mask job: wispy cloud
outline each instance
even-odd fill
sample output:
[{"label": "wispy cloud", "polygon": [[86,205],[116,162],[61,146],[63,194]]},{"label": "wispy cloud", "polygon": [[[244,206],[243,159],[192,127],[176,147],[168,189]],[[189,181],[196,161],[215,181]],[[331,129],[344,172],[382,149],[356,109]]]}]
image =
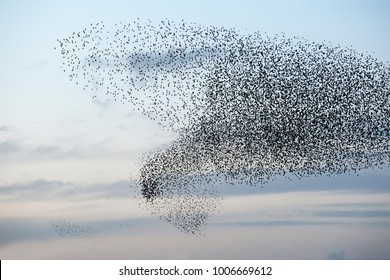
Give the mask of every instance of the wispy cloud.
[{"label": "wispy cloud", "polygon": [[15,131],[14,130],[12,127],[4,125],[0,125],[0,131],[7,132]]},{"label": "wispy cloud", "polygon": [[274,227],[295,226],[307,226],[330,225],[334,225],[338,224],[337,222],[317,221],[310,221],[288,220],[272,220],[270,221],[253,221],[243,222],[239,221],[235,222],[220,222],[212,223],[209,225],[216,226],[221,226],[232,227],[230,226],[239,227]]},{"label": "wispy cloud", "polygon": [[23,241],[45,241],[56,238],[56,234],[50,229],[50,225],[46,220],[40,219],[25,219],[7,218],[9,219],[2,218],[0,221],[1,234],[0,243],[0,248],[4,246],[9,246],[10,244],[17,243]]},{"label": "wispy cloud", "polygon": [[0,155],[7,155],[19,152],[21,150],[21,146],[19,142],[20,141],[15,141],[11,140],[9,141],[5,141],[0,143]]},{"label": "wispy cloud", "polygon": [[51,145],[43,144],[37,145],[28,143],[24,140],[18,139],[11,139],[0,143],[0,155],[6,156],[8,157],[12,157],[16,155],[22,154],[24,158],[35,157],[49,156],[62,157],[67,156],[71,152],[64,150],[61,146],[55,145]]},{"label": "wispy cloud", "polygon": [[56,180],[39,179],[34,181],[0,186],[0,195],[3,199],[1,200],[14,201],[25,201],[44,200],[48,199],[55,200],[79,199],[83,200],[88,198],[92,198],[96,199],[101,198],[112,198],[127,199],[131,197],[130,182],[128,181],[119,181],[105,184],[103,183],[86,185],[60,181]]},{"label": "wispy cloud", "polygon": [[327,256],[327,259],[332,260],[341,260],[345,259],[345,257],[346,255],[344,250],[339,250],[341,251],[335,251],[331,253]]},{"label": "wispy cloud", "polygon": [[30,65],[25,68],[25,70],[32,70],[34,69],[43,67],[47,65],[48,63],[48,61],[43,61],[45,60],[41,61],[40,61]]},{"label": "wispy cloud", "polygon": [[264,194],[296,192],[319,191],[349,191],[365,193],[389,193],[390,191],[389,185],[390,179],[390,169],[388,168],[381,171],[379,170],[372,172],[369,169],[364,175],[363,171],[359,174],[340,174],[328,176],[313,176],[299,179],[297,178],[288,178],[280,177],[276,180],[272,181],[260,186],[250,186],[238,183],[239,187],[233,188],[226,187],[222,184],[215,186],[220,188],[221,192],[224,196]]},{"label": "wispy cloud", "polygon": [[34,151],[35,153],[42,154],[46,155],[55,153],[61,150],[59,146],[51,145],[41,145],[34,149]]},{"label": "wispy cloud", "polygon": [[[363,210],[365,211],[357,210],[336,210],[334,211],[319,211],[314,213],[315,216],[320,217],[330,217],[349,218],[390,218],[390,211],[382,210]],[[390,221],[389,219],[389,223],[390,225]]]}]

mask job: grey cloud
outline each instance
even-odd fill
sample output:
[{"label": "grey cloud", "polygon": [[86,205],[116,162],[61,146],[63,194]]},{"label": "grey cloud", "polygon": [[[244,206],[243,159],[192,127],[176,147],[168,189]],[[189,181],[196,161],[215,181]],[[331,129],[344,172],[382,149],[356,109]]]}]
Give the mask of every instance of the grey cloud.
[{"label": "grey cloud", "polygon": [[278,177],[277,180],[269,182],[263,187],[256,186],[252,186],[245,184],[240,184],[240,188],[234,188],[221,184],[216,186],[220,191],[222,195],[227,196],[241,195],[260,194],[283,193],[287,192],[316,191],[350,191],[362,193],[389,193],[390,191],[389,185],[390,179],[390,173],[383,172],[377,174],[369,173],[365,174],[353,175],[344,174],[329,176],[313,176],[306,178],[299,179]]},{"label": "grey cloud", "polygon": [[41,145],[34,149],[34,150],[36,153],[41,154],[52,154],[60,150],[61,149],[57,146],[51,145]]},{"label": "grey cloud", "polygon": [[190,48],[192,49],[170,47],[168,49],[157,52],[155,51],[151,52],[139,51],[129,52],[121,58],[115,58],[111,56],[104,56],[104,60],[101,54],[92,54],[84,58],[84,64],[90,66],[98,67],[98,69],[112,68],[120,65],[124,65],[133,71],[138,74],[146,69],[149,71],[157,69],[164,70],[168,72],[174,72],[181,67],[191,63],[195,60],[199,62],[206,59],[215,58],[224,56],[223,52],[217,48],[212,47],[196,48]]},{"label": "grey cloud", "polygon": [[388,207],[389,205],[388,203],[384,203],[368,202],[359,202],[355,203],[329,203],[321,205],[322,207],[331,208],[344,208],[342,209],[353,207],[355,208],[358,207],[362,209],[375,208],[379,208]]},{"label": "grey cloud", "polygon": [[32,64],[26,67],[25,70],[31,70],[42,67],[48,64],[48,62],[46,61],[39,61],[39,62]]},{"label": "grey cloud", "polygon": [[18,141],[6,141],[0,143],[0,155],[7,155],[18,152],[21,150],[21,147]]},{"label": "grey cloud", "polygon": [[0,237],[0,248],[15,243],[25,241],[35,241],[50,240],[56,238],[56,234],[51,230],[48,222],[44,220],[40,219],[29,219],[15,218],[11,219],[7,218],[2,218],[0,221],[1,234]]},{"label": "grey cloud", "polygon": [[9,199],[16,200],[24,200],[59,199],[63,200],[70,199],[85,199],[85,197],[97,197],[109,199],[118,198],[127,199],[131,197],[130,182],[126,181],[119,181],[106,184],[100,184],[82,185],[69,182],[63,182],[61,181],[41,179],[25,183],[19,183],[0,186],[0,195]]},{"label": "grey cloud", "polygon": [[12,127],[4,125],[0,125],[0,131],[9,132],[14,131],[14,129]]},{"label": "grey cloud", "polygon": [[[76,146],[70,148],[66,148],[60,145],[44,144],[38,145],[34,145],[24,142],[24,139],[12,139],[0,143],[0,155],[7,156],[12,156],[16,154],[22,154],[26,158],[36,158],[49,157],[59,159],[59,158],[76,157],[83,155],[86,151],[81,150]],[[73,137],[76,139],[57,139],[59,142],[64,141],[70,142],[74,140],[79,140],[79,138]],[[96,154],[97,151],[91,151]],[[100,150],[97,152],[101,152]]]},{"label": "grey cloud", "polygon": [[[64,198],[84,196],[97,196],[107,198],[130,198],[132,194],[131,187],[132,181],[120,181],[103,184],[78,185],[70,182],[54,181],[42,179],[31,182],[0,186],[0,194],[14,195],[18,194],[21,200],[23,197],[31,199],[37,197],[59,197]],[[367,179],[363,179],[356,177],[348,186],[341,183],[327,180],[326,177],[321,183],[321,178],[315,177],[317,183],[314,190],[312,180],[286,183],[272,182],[265,188],[249,186],[242,186],[239,188],[233,188],[226,185],[214,186],[219,189],[222,195],[227,196],[281,193],[287,192],[316,191],[353,191],[354,193],[365,192],[373,192],[384,193],[390,191],[387,186],[386,179],[390,176],[367,175]],[[370,211],[352,212],[345,211],[337,214],[331,211],[321,211],[310,214],[318,217],[347,215],[354,216],[362,215],[369,216],[379,215],[383,217],[390,215],[387,211],[376,210],[382,209],[388,204],[380,203],[333,203],[320,205],[321,207],[332,208],[353,208],[366,209]],[[369,190],[366,189],[369,184],[364,184],[365,181],[375,178],[379,183],[373,184]],[[51,151],[50,147],[47,147],[47,152]],[[360,180],[364,182],[361,185],[358,184]],[[350,176],[344,175],[348,178]]]},{"label": "grey cloud", "polygon": [[125,63],[130,66],[134,69],[139,69],[145,67],[150,70],[155,68],[159,68],[163,67],[164,70],[169,71],[174,71],[182,66],[186,65],[193,62],[195,60],[200,61],[212,57],[216,58],[225,55],[222,51],[216,48],[208,47],[210,48],[195,48],[190,50],[183,48],[172,48],[172,47],[165,51],[161,51],[158,53],[137,52],[129,53],[126,59]]},{"label": "grey cloud", "polygon": [[130,181],[116,181],[118,182],[94,184],[83,186],[73,185],[62,192],[63,195],[68,196],[86,195],[93,196],[97,196],[105,198],[121,198],[126,199],[130,198],[131,193],[130,190]]},{"label": "grey cloud", "polygon": [[272,220],[270,221],[257,221],[235,222],[221,222],[211,223],[210,225],[214,226],[218,226],[251,227],[273,227],[294,226],[307,226],[328,225],[332,225],[339,224],[336,222],[328,222],[310,221],[288,220]]},{"label": "grey cloud", "polygon": [[341,251],[336,251],[329,254],[328,253],[327,259],[330,260],[341,260],[345,259],[345,255],[346,255],[344,250],[339,250]]},{"label": "grey cloud", "polygon": [[[210,223],[209,226],[224,227],[287,227],[292,227],[317,226],[321,226],[356,225],[357,223],[360,225],[365,225],[373,227],[383,227],[387,228],[390,227],[390,222],[386,220],[377,221],[375,222],[356,220],[347,222],[343,221],[331,220],[333,221],[325,220],[321,220],[321,218],[329,218],[327,217],[336,218],[350,217],[357,218],[367,218],[363,215],[360,217],[358,212],[355,217],[354,214],[352,214],[345,216],[323,216],[313,217],[309,220],[279,220],[257,221],[248,221],[222,222],[218,222]],[[388,216],[380,216],[371,216],[377,218],[388,218]],[[367,215],[370,217],[370,214]]]},{"label": "grey cloud", "polygon": [[93,100],[93,104],[100,106],[98,107],[106,108],[110,106],[111,104],[112,106],[112,100],[107,98],[107,99],[102,100],[97,98],[94,98]]},{"label": "grey cloud", "polygon": [[[40,155],[38,156],[47,155],[54,155],[59,156],[64,153],[61,153],[61,147],[54,145],[47,145],[45,144],[36,146],[24,143],[22,139],[11,139],[6,141],[0,142],[0,155],[9,156],[23,151],[27,156],[34,155]],[[11,131],[11,128],[4,126],[0,127],[0,131]]]},{"label": "grey cloud", "polygon": [[319,211],[314,213],[315,216],[319,217],[350,218],[390,218],[390,211],[380,210],[363,210],[365,211],[357,210],[337,210],[333,211]]},{"label": "grey cloud", "polygon": [[41,180],[36,180],[31,182],[23,183],[18,183],[7,185],[0,186],[0,195],[4,197],[9,196],[14,196],[14,199],[22,200],[25,199],[30,200],[38,198],[41,199],[50,197],[54,191],[58,190],[58,189],[66,186],[65,183],[58,181],[50,181],[43,179],[39,179]]}]

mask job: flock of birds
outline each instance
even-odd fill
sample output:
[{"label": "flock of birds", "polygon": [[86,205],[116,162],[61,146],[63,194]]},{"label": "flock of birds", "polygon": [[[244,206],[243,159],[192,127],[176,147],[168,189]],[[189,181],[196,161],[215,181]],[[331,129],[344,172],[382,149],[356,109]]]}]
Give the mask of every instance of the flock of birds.
[{"label": "flock of birds", "polygon": [[179,136],[170,146],[144,156],[138,182],[143,201],[152,212],[187,233],[198,233],[208,222],[220,203],[221,198],[213,186],[220,181],[236,184],[262,185],[280,176],[304,177],[340,173],[352,173],[366,168],[388,166],[390,161],[390,67],[368,55],[358,53],[352,49],[312,42],[297,37],[289,38],[283,35],[270,37],[257,33],[244,35],[235,30],[166,20],[157,23],[137,21],[112,27],[107,27],[101,22],[74,33],[70,37],[57,41],[63,60],[63,69],[71,79],[96,95],[104,93],[119,101],[129,104],[166,128],[177,132]]},{"label": "flock of birds", "polygon": [[64,238],[75,239],[95,241],[99,241],[103,239],[103,236],[95,230],[94,230],[88,226],[83,226],[75,222],[73,222],[67,219],[59,219],[51,221],[51,226],[54,231],[61,237]]}]

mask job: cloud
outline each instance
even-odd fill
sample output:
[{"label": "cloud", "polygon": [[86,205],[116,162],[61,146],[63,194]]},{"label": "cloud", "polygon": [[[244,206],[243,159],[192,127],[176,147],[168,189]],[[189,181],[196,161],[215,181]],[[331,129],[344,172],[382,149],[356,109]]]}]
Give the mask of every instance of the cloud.
[{"label": "cloud", "polygon": [[30,200],[46,198],[53,196],[53,194],[60,189],[66,187],[65,183],[58,181],[50,181],[43,179],[39,179],[41,180],[37,180],[30,182],[22,183],[18,183],[7,185],[0,186],[0,193],[2,197],[7,198],[13,200]]},{"label": "cloud", "polygon": [[138,74],[139,74],[140,69],[148,68],[148,71],[155,70],[164,70],[168,72],[178,72],[178,70],[186,65],[196,62],[198,63],[204,60],[212,58],[216,59],[226,55],[219,49],[214,47],[194,48],[190,50],[189,49],[172,47],[166,50],[161,51],[157,54],[154,52],[134,52],[128,53],[127,57],[121,61],[129,67]]},{"label": "cloud", "polygon": [[323,221],[325,222],[317,221],[309,221],[289,220],[273,220],[269,221],[259,221],[237,222],[220,222],[212,223],[209,225],[216,226],[223,226],[228,227],[232,226],[237,227],[274,227],[295,226],[306,226],[331,225],[335,225],[339,223],[335,222],[329,222]]},{"label": "cloud", "polygon": [[327,257],[328,260],[341,260],[345,259],[345,251],[343,250],[339,250],[341,251],[336,251],[329,254]]},{"label": "cloud", "polygon": [[0,125],[0,131],[7,132],[15,131],[14,130],[12,127],[4,125]]},{"label": "cloud", "polygon": [[44,240],[48,240],[56,238],[56,234],[51,230],[48,222],[42,219],[22,219],[11,218],[4,219],[3,217],[0,221],[1,234],[0,239],[0,248],[15,243],[28,240],[33,241]]},{"label": "cloud", "polygon": [[319,211],[314,213],[315,216],[322,217],[329,217],[348,218],[390,218],[390,211],[382,210],[366,210],[362,211],[358,210],[336,210],[334,211]]},{"label": "cloud", "polygon": [[[108,143],[107,139],[99,142],[95,145],[88,143],[90,140],[95,141],[99,140],[77,135],[72,138],[65,139],[57,138],[47,142],[54,142],[59,143],[58,145],[54,144],[42,144],[37,142],[34,138],[28,139],[11,139],[1,142],[0,143],[0,155],[9,157],[20,156],[24,159],[29,159],[33,158],[39,160],[45,158],[51,158],[60,159],[78,156],[102,154],[102,152],[106,155],[111,152],[109,151],[101,149],[101,145]],[[80,143],[87,144],[85,147],[79,147]],[[100,149],[90,149],[95,147]]]},{"label": "cloud", "polygon": [[34,149],[34,152],[41,155],[44,154],[46,155],[55,153],[59,151],[60,149],[60,147],[52,145],[41,145]]},{"label": "cloud", "polygon": [[26,67],[25,70],[32,70],[34,69],[43,67],[47,65],[48,63],[48,61],[41,61],[37,62]]},{"label": "cloud", "polygon": [[[25,139],[17,139],[13,138],[15,139],[11,139],[1,142],[0,143],[0,155],[7,156],[12,156],[18,153],[23,152],[23,157],[34,155],[42,156],[45,155],[54,155],[59,156],[64,153],[61,153],[61,147],[56,145],[48,145],[44,144],[40,145],[35,145],[26,143]],[[7,127],[0,127],[0,131],[11,131],[11,128]]]},{"label": "cloud", "polygon": [[130,181],[120,181],[104,184],[105,183],[85,185],[55,180],[38,179],[34,181],[0,186],[0,195],[7,200],[18,201],[27,201],[47,199],[58,199],[62,200],[73,199],[100,198],[113,198],[126,199],[131,198]]},{"label": "cloud", "polygon": [[21,149],[21,147],[19,143],[18,142],[20,141],[6,141],[0,143],[0,155],[7,155],[19,152]]},{"label": "cloud", "polygon": [[346,174],[341,174],[326,176],[310,176],[306,178],[285,178],[280,176],[275,180],[262,185],[251,186],[244,183],[237,182],[238,186],[237,188],[227,187],[223,184],[219,184],[217,183],[215,187],[219,188],[222,195],[227,196],[261,194],[263,194],[315,191],[350,191],[364,193],[389,193],[390,191],[389,185],[390,179],[390,169],[387,168],[380,171],[373,172],[367,171],[366,175],[363,171],[359,173],[350,175]]},{"label": "cloud", "polygon": [[98,106],[102,108],[107,108],[111,105],[113,104],[112,100],[108,98],[102,99],[104,98],[97,97],[95,98],[93,98],[93,104]]}]

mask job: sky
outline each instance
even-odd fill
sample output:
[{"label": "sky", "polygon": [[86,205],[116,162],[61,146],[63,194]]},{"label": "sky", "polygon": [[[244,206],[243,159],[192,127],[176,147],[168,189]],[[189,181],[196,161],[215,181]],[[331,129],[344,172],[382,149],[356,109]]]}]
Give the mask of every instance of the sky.
[{"label": "sky", "polygon": [[54,50],[55,42],[96,22],[111,24],[142,19],[194,22],[201,25],[234,28],[243,33],[259,32],[271,35],[284,33],[288,36],[300,36],[312,41],[349,47],[388,63],[390,39],[390,4],[386,1],[130,1],[0,1],[0,259],[390,259],[390,168],[362,170],[358,175],[346,174],[298,179],[278,178],[260,188],[220,186],[223,199],[218,209],[200,236],[183,233],[150,213],[150,209],[143,208],[129,186],[139,170],[139,160],[143,154],[155,151],[175,140],[177,136],[174,132],[166,130],[131,107],[106,97],[92,98],[92,94],[70,82],[61,69],[61,56]]}]

